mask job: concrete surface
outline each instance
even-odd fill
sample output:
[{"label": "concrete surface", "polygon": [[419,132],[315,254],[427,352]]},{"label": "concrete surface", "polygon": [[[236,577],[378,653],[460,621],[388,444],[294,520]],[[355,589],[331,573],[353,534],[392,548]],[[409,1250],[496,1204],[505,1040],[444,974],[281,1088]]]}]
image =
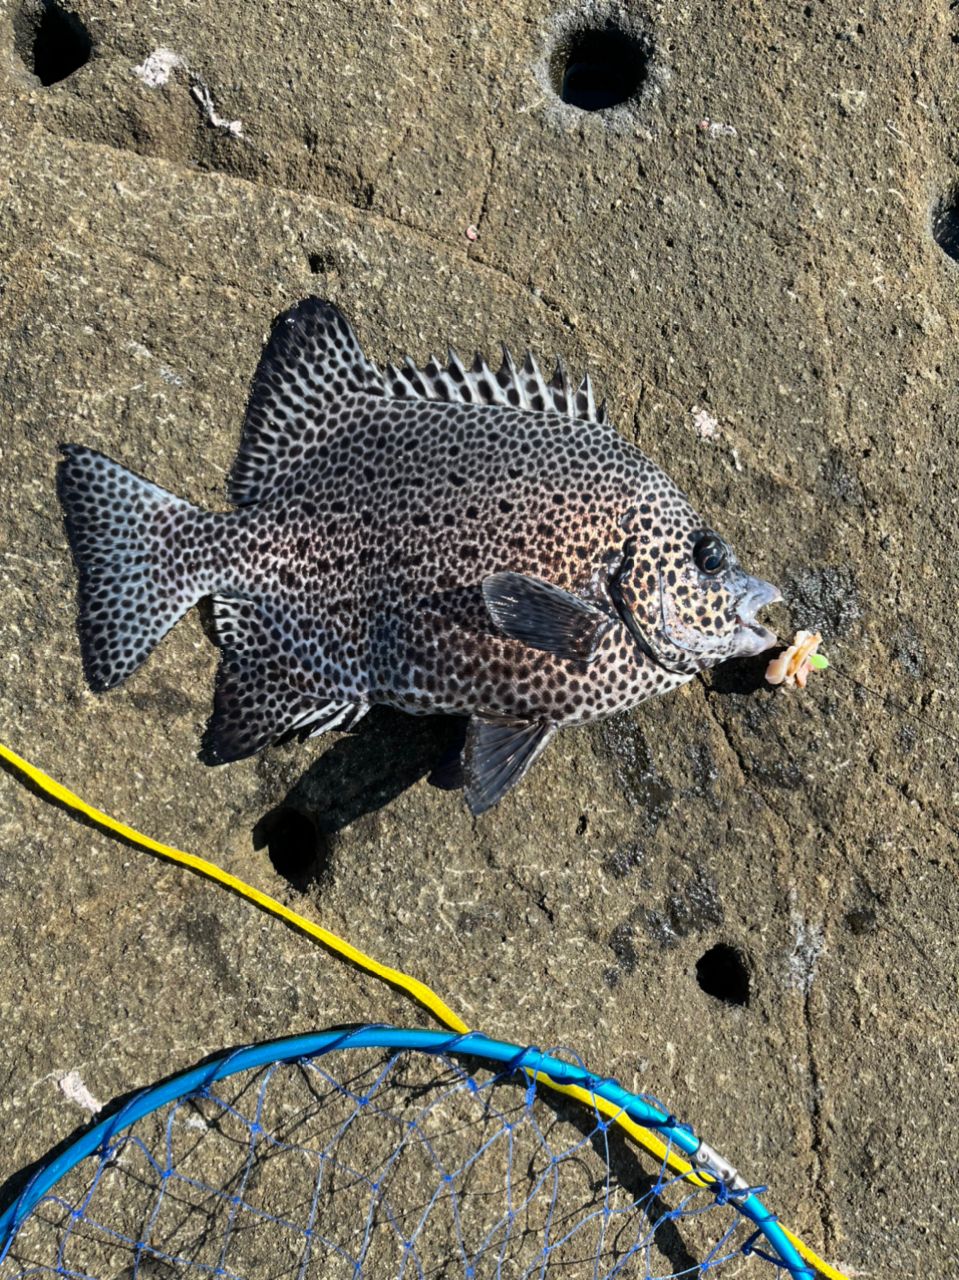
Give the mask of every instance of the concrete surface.
[{"label": "concrete surface", "polygon": [[[5,740],[95,803],[155,836],[206,855],[436,987],[470,1023],[506,1039],[573,1046],[596,1069],[657,1093],[770,1192],[781,1218],[852,1275],[946,1276],[959,1252],[950,1142],[957,1128],[957,551],[959,267],[934,241],[931,224],[956,183],[958,14],[947,4],[662,1],[641,6],[472,4],[70,0],[92,41],[92,57],[48,86],[35,77],[37,13],[26,0],[0,3],[0,719]],[[442,749],[445,727],[377,713],[357,736],[284,747],[219,771],[198,764],[195,751],[210,703],[216,652],[193,614],[124,688],[100,698],[85,690],[73,628],[74,580],[52,485],[59,441],[94,445],[196,502],[220,505],[256,355],[274,314],[309,291],[340,302],[375,360],[507,343],[589,365],[619,424],[709,512],[753,570],[785,587],[779,630],[821,625],[834,668],[800,695],[763,688],[756,665],[724,669],[620,721],[564,736],[501,807],[479,820],[421,779]],[[415,1008],[219,890],[101,836],[0,773],[1,1183],[85,1119],[56,1083],[71,1070],[103,1101],[225,1045],[353,1020],[419,1021]],[[652,42],[648,81],[634,103],[587,114],[558,100],[548,62],[564,31],[609,17]],[[749,1004],[730,1005],[700,988],[696,963],[718,943],[739,951],[748,970]],[[317,826],[316,862],[278,875],[277,815],[286,806]],[[719,424],[709,440],[694,425],[702,408]]]}]

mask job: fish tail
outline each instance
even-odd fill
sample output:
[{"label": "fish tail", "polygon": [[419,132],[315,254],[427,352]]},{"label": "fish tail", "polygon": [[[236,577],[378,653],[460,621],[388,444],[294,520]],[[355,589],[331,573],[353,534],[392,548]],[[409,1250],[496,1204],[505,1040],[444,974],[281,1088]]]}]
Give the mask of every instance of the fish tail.
[{"label": "fish tail", "polygon": [[145,659],[170,628],[210,590],[200,564],[203,539],[189,536],[202,518],[215,519],[90,448],[66,444],[58,471],[58,493],[64,512],[66,529],[78,573],[78,628],[84,672],[93,691],[107,690],[127,678]]}]

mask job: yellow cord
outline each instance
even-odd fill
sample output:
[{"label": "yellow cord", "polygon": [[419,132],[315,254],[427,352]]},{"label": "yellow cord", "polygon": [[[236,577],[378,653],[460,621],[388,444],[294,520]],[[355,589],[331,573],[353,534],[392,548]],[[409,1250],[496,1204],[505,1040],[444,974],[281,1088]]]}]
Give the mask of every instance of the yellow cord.
[{"label": "yellow cord", "polygon": [[[206,860],[150,838],[85,802],[77,795],[0,742],[0,757],[25,776],[42,792],[106,830],[147,851],[185,867],[230,889],[262,909],[318,941],[330,951],[404,992],[426,1009],[444,1026],[458,1033],[468,1033],[469,1027],[426,984],[398,970],[382,964],[334,934]],[[578,1086],[560,1085],[541,1072],[535,1072],[536,1079],[555,1091],[571,1097],[615,1120],[631,1137],[693,1185],[704,1188],[713,1180],[695,1173],[690,1164],[667,1147],[655,1133],[637,1124],[619,1108]],[[823,1261],[799,1239],[783,1227],[784,1232],[802,1257],[828,1280],[848,1280],[845,1276]]]},{"label": "yellow cord", "polygon": [[369,973],[401,989],[423,1006],[447,1027],[463,1034],[470,1029],[428,986],[414,978],[380,963],[341,938],[293,911],[281,903],[219,868],[207,860],[154,840],[86,803],[74,793],[0,743],[0,756],[26,775],[40,789],[67,807],[82,814],[101,827],[150,852],[186,867],[200,875],[222,884],[259,907],[312,937],[329,949]]}]

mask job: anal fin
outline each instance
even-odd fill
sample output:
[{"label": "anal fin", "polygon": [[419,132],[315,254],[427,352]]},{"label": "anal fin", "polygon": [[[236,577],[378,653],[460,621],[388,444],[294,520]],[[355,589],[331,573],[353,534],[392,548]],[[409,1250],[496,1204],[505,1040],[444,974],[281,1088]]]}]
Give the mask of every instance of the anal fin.
[{"label": "anal fin", "polygon": [[352,724],[367,710],[364,703],[334,701],[317,692],[294,656],[284,651],[282,631],[272,624],[263,606],[246,598],[219,596],[214,599],[215,622],[222,655],[216,678],[214,710],[203,737],[200,758],[210,765],[240,760],[287,736],[298,733],[307,737]]},{"label": "anal fin", "polygon": [[524,775],[556,731],[556,725],[543,721],[525,721],[474,716],[470,722],[463,758],[466,800],[472,813],[477,815],[493,807]]},{"label": "anal fin", "polygon": [[367,712],[369,708],[366,703],[341,703],[326,701],[317,704],[307,717],[294,727],[297,731],[301,731],[304,739],[316,737],[333,730],[344,732],[351,729]]}]

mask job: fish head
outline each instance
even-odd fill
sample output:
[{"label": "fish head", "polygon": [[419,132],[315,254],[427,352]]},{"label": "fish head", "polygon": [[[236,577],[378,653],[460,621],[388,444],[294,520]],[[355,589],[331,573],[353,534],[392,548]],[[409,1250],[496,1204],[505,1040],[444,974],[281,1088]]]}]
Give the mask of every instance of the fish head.
[{"label": "fish head", "polygon": [[633,521],[618,570],[613,573],[610,592],[624,623],[648,658],[667,670],[691,676],[732,657],[758,655],[777,644],[777,636],[755,620],[760,609],[783,599],[775,585],[745,573],[730,545],[701,519],[683,499],[670,504],[668,513],[644,518],[639,507],[639,521]]}]

